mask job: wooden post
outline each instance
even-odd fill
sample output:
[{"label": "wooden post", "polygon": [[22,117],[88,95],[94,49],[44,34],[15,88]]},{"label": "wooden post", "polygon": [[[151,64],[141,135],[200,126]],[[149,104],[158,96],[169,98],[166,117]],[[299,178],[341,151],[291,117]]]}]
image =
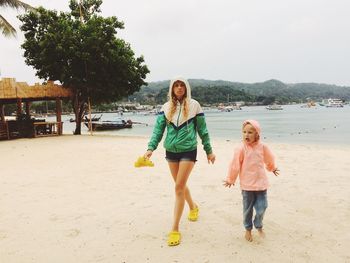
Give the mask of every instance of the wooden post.
[{"label": "wooden post", "polygon": [[26,118],[29,119],[30,119],[30,110],[31,102],[25,102],[25,104],[26,110],[25,108],[26,112]]},{"label": "wooden post", "polygon": [[4,109],[4,105],[2,104],[0,104],[0,121],[3,123],[5,123],[5,118]]},{"label": "wooden post", "polygon": [[[7,139],[10,139],[9,134],[8,126],[5,119],[4,106],[3,104],[0,104],[0,126],[4,126],[3,127],[6,131]],[[0,127],[0,133],[4,132],[4,129],[2,132]]]},{"label": "wooden post", "polygon": [[19,98],[17,100],[17,118],[19,118],[21,116],[22,112],[22,100],[23,99]]},{"label": "wooden post", "polygon": [[25,123],[24,128],[25,126],[26,133],[25,131],[26,135],[27,136],[34,137],[34,134],[29,134],[32,132],[29,129],[30,126],[31,128],[30,115],[30,110],[31,102],[27,101],[25,103],[25,113],[26,111],[25,120],[26,120]]},{"label": "wooden post", "polygon": [[62,119],[61,115],[62,117],[62,103],[61,99],[57,98],[56,99],[56,121],[58,122],[58,126],[57,129],[58,127],[57,133],[58,131],[58,135],[62,135],[63,131]]},{"label": "wooden post", "polygon": [[88,98],[88,103],[89,117],[89,126],[90,134],[93,135],[92,125],[92,121],[91,110],[90,98]]}]

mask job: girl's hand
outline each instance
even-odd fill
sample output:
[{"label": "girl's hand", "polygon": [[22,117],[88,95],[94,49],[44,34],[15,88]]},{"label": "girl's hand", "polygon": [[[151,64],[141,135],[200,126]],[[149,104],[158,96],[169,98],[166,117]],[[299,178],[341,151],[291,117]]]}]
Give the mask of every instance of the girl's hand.
[{"label": "girl's hand", "polygon": [[276,177],[277,176],[279,175],[279,171],[280,171],[277,167],[276,169],[272,171]]},{"label": "girl's hand", "polygon": [[210,161],[213,165],[214,164],[216,157],[214,153],[210,153],[212,154],[208,154],[207,157],[208,162],[210,165]]},{"label": "girl's hand", "polygon": [[223,180],[223,186],[231,188],[229,187],[234,186],[234,183],[230,183],[226,180]]},{"label": "girl's hand", "polygon": [[144,154],[144,158],[146,159],[149,159],[152,155],[153,152],[151,150],[146,150],[148,151]]}]

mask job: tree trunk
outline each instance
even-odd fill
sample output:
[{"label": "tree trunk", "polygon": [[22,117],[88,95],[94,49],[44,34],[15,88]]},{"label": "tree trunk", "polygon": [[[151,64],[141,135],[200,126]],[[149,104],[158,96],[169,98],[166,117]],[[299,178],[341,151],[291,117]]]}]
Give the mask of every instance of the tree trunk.
[{"label": "tree trunk", "polygon": [[74,132],[74,135],[81,135],[81,121],[82,121],[85,110],[86,100],[85,100],[77,94],[76,93],[73,99],[73,107],[75,115],[76,128]]}]

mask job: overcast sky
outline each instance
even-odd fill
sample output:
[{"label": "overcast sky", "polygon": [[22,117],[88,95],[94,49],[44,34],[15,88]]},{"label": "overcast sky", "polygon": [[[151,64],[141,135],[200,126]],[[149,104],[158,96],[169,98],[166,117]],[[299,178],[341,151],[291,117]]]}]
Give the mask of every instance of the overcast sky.
[{"label": "overcast sky", "polygon": [[[137,56],[143,55],[151,72],[146,81],[158,81],[172,78],[178,74],[188,78],[200,78],[214,80],[225,80],[252,83],[264,81],[272,78],[288,83],[313,82],[350,86],[350,0],[179,0],[104,0],[102,7],[102,16],[115,16],[125,24],[125,29],[118,32],[118,35],[130,43]],[[1,34],[0,63],[1,77],[14,77],[19,81],[25,81],[31,84],[39,81],[33,69],[24,63],[23,51],[20,47],[23,41],[23,36],[18,28],[19,23],[15,17],[17,13],[1,7],[0,13],[16,26],[19,32],[16,39],[6,39]],[[64,11],[68,11],[68,0],[27,0],[26,2],[34,6],[42,5],[46,8]]]}]

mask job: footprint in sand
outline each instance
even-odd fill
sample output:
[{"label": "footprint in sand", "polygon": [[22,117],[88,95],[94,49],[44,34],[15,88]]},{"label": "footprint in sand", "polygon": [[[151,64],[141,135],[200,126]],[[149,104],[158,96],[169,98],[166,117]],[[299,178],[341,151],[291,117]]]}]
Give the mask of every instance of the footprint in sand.
[{"label": "footprint in sand", "polygon": [[4,232],[0,231],[0,240],[7,238],[7,234]]},{"label": "footprint in sand", "polygon": [[80,230],[76,229],[70,229],[66,235],[67,237],[71,237],[72,238],[76,237],[80,234]]},{"label": "footprint in sand", "polygon": [[57,215],[53,214],[51,216],[50,214],[49,220],[51,221],[55,221],[59,220],[59,217]]},{"label": "footprint in sand", "polygon": [[219,210],[213,209],[213,213],[215,214],[216,218],[218,218],[223,219],[226,223],[230,223],[231,225],[232,221],[232,215],[225,212],[221,210]]},{"label": "footprint in sand", "polygon": [[219,186],[213,185],[204,185],[202,186],[203,190],[216,190],[218,187]]}]

